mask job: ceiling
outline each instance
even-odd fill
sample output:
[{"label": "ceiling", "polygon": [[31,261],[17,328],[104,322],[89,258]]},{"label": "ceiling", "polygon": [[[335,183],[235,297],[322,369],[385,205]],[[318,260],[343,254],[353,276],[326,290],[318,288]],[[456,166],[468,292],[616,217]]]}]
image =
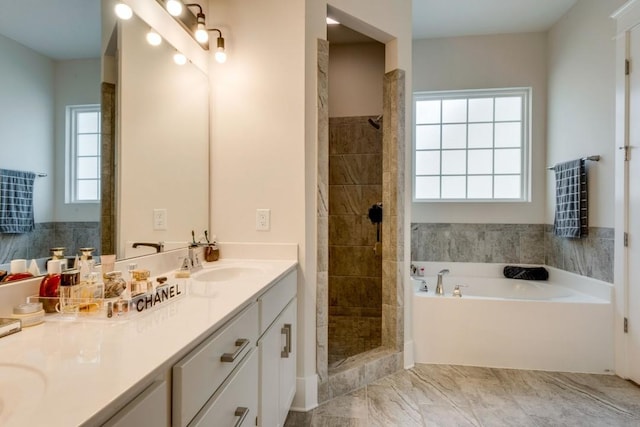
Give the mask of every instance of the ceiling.
[{"label": "ceiling", "polygon": [[44,55],[56,60],[92,58],[100,57],[101,45],[101,35],[100,0],[0,0],[0,34],[12,39]]},{"label": "ceiling", "polygon": [[[532,32],[546,31],[566,13],[578,0],[413,0],[413,39],[433,38],[478,35]],[[368,37],[341,25],[328,25],[328,40],[334,44],[364,43],[375,41]]]},{"label": "ceiling", "polygon": [[413,0],[413,38],[417,39],[462,36],[546,31],[574,5],[577,0]]},{"label": "ceiling", "polygon": [[[0,33],[56,60],[90,58],[100,57],[100,0],[0,0]],[[413,39],[472,35],[546,31],[575,4],[576,0],[413,0]],[[340,25],[329,26],[328,37],[333,44],[372,42],[370,38]]]}]

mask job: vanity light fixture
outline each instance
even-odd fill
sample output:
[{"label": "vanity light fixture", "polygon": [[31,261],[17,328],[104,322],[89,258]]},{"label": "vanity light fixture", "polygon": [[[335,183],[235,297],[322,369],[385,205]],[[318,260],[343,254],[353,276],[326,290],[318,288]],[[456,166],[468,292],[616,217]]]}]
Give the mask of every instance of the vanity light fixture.
[{"label": "vanity light fixture", "polygon": [[133,12],[130,6],[122,2],[117,2],[114,9],[117,16],[121,19],[126,20],[130,19],[133,15]]},{"label": "vanity light fixture", "polygon": [[327,16],[326,20],[326,24],[329,25],[335,25],[340,24],[340,22],[332,18]]},{"label": "vanity light fixture", "polygon": [[187,59],[185,55],[179,52],[176,52],[173,57],[174,62],[178,65],[184,65],[187,63]]},{"label": "vanity light fixture", "polygon": [[184,5],[187,7],[197,7],[199,11],[196,15],[196,27],[194,33],[195,38],[199,43],[203,44],[207,43],[209,39],[208,32],[206,29],[205,15],[203,12],[202,8],[199,4],[192,3]]},{"label": "vanity light fixture", "polygon": [[227,57],[225,50],[225,41],[220,30],[215,28],[213,29],[209,29],[206,31],[217,31],[219,35],[217,39],[217,44],[216,51],[214,56],[217,62],[219,63],[223,63],[226,61]]},{"label": "vanity light fixture", "polygon": [[146,39],[149,44],[153,46],[159,46],[162,42],[162,38],[155,30],[151,29],[146,35]]},{"label": "vanity light fixture", "polygon": [[165,5],[166,9],[170,15],[176,17],[181,15],[183,10],[183,3],[179,0],[166,0]]}]

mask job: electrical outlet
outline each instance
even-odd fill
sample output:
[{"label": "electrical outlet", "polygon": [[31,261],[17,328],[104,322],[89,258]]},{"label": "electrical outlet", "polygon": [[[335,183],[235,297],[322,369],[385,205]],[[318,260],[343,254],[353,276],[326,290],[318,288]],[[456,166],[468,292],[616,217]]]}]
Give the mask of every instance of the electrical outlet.
[{"label": "electrical outlet", "polygon": [[270,231],[270,209],[257,209],[256,214],[256,231]]},{"label": "electrical outlet", "polygon": [[153,209],[153,230],[167,230],[167,209],[164,208],[160,209]]}]

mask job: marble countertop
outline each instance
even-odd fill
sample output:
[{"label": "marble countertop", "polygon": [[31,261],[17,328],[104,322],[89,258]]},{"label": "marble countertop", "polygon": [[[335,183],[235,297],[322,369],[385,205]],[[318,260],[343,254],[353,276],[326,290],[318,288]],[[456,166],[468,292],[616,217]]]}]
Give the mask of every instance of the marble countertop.
[{"label": "marble countertop", "polygon": [[240,276],[226,281],[203,283],[191,278],[186,280],[186,295],[142,313],[137,313],[125,320],[87,318],[70,321],[56,320],[56,315],[49,316],[43,324],[24,329],[20,332],[0,339],[0,426],[63,426],[80,425],[90,419],[128,390],[146,378],[186,347],[194,345],[253,302],[276,281],[294,269],[297,264],[295,260],[223,260],[205,265],[205,270],[209,268],[250,266],[257,269],[247,277]]}]

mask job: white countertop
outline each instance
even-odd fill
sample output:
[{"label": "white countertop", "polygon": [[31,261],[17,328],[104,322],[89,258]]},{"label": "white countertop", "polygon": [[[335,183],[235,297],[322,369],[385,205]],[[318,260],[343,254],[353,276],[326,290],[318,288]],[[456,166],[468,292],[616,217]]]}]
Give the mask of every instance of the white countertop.
[{"label": "white countertop", "polygon": [[252,266],[261,270],[250,277],[204,284],[187,278],[187,295],[132,317],[126,321],[88,318],[71,321],[46,320],[43,324],[24,329],[20,332],[0,339],[0,426],[77,426],[87,421],[125,392],[150,375],[183,349],[201,340],[254,301],[276,281],[295,268],[298,263],[294,260],[237,260],[223,259],[204,267]]}]

